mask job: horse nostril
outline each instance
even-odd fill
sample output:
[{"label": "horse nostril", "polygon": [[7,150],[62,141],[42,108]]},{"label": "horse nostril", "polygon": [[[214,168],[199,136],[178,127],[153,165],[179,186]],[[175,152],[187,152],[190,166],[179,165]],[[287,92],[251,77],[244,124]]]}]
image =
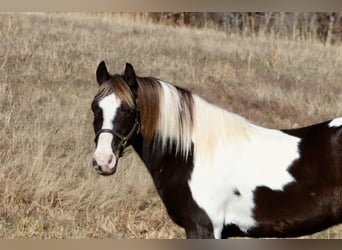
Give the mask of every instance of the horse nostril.
[{"label": "horse nostril", "polygon": [[94,167],[98,165],[96,160],[93,158],[92,161],[93,168]]},{"label": "horse nostril", "polygon": [[108,165],[109,164],[111,163],[113,159],[113,155],[110,155],[110,157],[108,161]]}]

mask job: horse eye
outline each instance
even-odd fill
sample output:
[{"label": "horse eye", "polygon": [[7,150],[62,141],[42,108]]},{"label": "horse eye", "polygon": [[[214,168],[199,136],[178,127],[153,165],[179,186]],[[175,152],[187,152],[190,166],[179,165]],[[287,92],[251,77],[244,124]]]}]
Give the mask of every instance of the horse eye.
[{"label": "horse eye", "polygon": [[123,112],[130,112],[132,109],[127,105],[123,105],[121,109]]}]

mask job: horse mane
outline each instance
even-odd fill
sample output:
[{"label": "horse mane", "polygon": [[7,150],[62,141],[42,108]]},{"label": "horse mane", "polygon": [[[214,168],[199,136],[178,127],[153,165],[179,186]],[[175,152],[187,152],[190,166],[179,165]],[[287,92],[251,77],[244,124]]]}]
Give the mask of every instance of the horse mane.
[{"label": "horse mane", "polygon": [[193,101],[192,94],[188,91],[152,77],[145,77],[143,78],[137,77],[138,86],[138,103],[140,111],[141,129],[144,138],[148,141],[158,140],[161,142],[163,150],[167,148],[174,142],[176,147],[176,152],[180,152],[186,157],[191,147],[191,135],[193,124]]},{"label": "horse mane", "polygon": [[192,139],[195,145],[195,152],[198,161],[212,161],[216,150],[221,145],[225,145],[225,148],[231,148],[232,152],[243,143],[250,143],[251,137],[257,130],[258,126],[253,125],[250,121],[239,115],[230,112],[224,109],[210,103],[196,95],[194,95],[194,100],[195,104],[194,107],[195,119]]},{"label": "horse mane", "polygon": [[180,152],[183,156],[187,157],[192,147],[192,142],[195,145],[194,150],[198,153],[195,155],[203,155],[209,159],[213,154],[218,143],[237,143],[249,141],[252,130],[256,129],[249,121],[242,117],[212,104],[189,91],[158,79],[150,77],[144,78],[137,78],[139,87],[138,92],[138,102],[140,110],[142,133],[145,139],[151,142],[158,139],[162,144],[162,149],[166,149],[174,143],[176,147],[176,152]]}]

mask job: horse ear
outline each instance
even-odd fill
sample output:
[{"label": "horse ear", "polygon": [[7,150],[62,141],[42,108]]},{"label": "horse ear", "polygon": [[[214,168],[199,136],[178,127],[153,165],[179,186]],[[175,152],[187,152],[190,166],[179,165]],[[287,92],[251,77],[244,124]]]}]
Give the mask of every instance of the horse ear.
[{"label": "horse ear", "polygon": [[126,82],[127,82],[128,86],[132,89],[137,88],[138,84],[137,85],[136,75],[133,67],[130,63],[126,63],[126,65],[123,77]]},{"label": "horse ear", "polygon": [[109,80],[111,76],[110,75],[108,72],[107,68],[104,61],[101,61],[96,71],[96,76],[98,84],[100,85]]}]

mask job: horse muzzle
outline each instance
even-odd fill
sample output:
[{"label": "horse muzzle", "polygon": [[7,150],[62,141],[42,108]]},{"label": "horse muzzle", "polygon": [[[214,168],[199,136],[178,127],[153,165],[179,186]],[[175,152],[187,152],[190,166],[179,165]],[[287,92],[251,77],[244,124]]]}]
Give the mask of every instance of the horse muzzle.
[{"label": "horse muzzle", "polygon": [[102,166],[94,166],[95,169],[98,174],[105,176],[113,175],[116,171],[116,165],[114,168],[110,168],[106,165]]},{"label": "horse muzzle", "polygon": [[94,158],[93,161],[93,166],[97,173],[101,175],[107,176],[111,175],[115,173],[117,168],[117,160],[113,165],[113,162],[108,162],[108,164],[99,164]]}]

